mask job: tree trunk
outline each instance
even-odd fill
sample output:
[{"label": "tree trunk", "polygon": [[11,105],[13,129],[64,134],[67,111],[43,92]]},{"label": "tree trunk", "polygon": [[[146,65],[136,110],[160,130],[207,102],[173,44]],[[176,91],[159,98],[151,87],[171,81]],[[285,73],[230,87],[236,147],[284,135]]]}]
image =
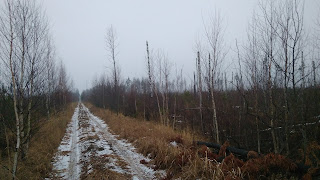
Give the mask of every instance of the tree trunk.
[{"label": "tree trunk", "polygon": [[46,102],[47,116],[47,120],[51,119],[50,118],[50,92],[48,92],[46,96]]},{"label": "tree trunk", "polygon": [[7,131],[7,126],[6,128],[5,124],[3,124],[4,126],[5,136],[6,142],[6,146],[8,158],[8,168],[9,172],[8,174],[8,178],[11,179],[11,161],[10,146],[9,137]]},{"label": "tree trunk", "polygon": [[[213,125],[213,131],[214,137],[217,143],[220,144],[219,134],[219,130],[218,125],[216,113],[216,107],[214,95],[214,71],[213,67],[211,70],[211,62],[210,53],[209,55],[209,59],[208,66],[209,64],[208,71],[208,87],[211,97],[211,102],[213,111],[212,115]],[[211,72],[212,70],[212,74]]]},{"label": "tree trunk", "polygon": [[8,0],[9,21],[10,25],[10,42],[9,63],[10,67],[11,79],[13,87],[13,95],[14,109],[16,124],[16,146],[14,150],[14,155],[12,171],[12,178],[15,179],[16,179],[16,174],[18,162],[18,157],[20,149],[20,122],[18,110],[18,101],[15,77],[16,73],[14,72],[13,63],[13,42],[14,38],[13,33],[13,25],[12,18],[13,13],[12,12],[11,5]]},{"label": "tree trunk", "polygon": [[198,79],[199,83],[198,81],[199,85],[199,107],[200,117],[200,121],[201,125],[202,133],[205,133],[203,120],[202,111],[202,87],[201,72],[200,58],[200,54],[198,51],[197,55],[198,59],[197,57],[198,63]]},{"label": "tree trunk", "polygon": [[270,119],[271,133],[273,142],[274,150],[274,151],[276,154],[279,153],[278,143],[277,140],[275,130],[274,113],[273,101],[272,90],[271,73],[271,65],[272,61],[270,59],[269,66],[269,73],[268,84],[269,88],[268,86],[269,92],[269,108],[271,120]]},{"label": "tree trunk", "polygon": [[145,103],[144,101],[144,105],[143,116],[144,120],[146,120],[146,110]]},{"label": "tree trunk", "polygon": [[28,110],[27,129],[25,139],[24,141],[25,147],[23,151],[26,153],[27,153],[29,146],[30,137],[31,125],[31,113],[32,115],[31,110],[32,106],[33,86],[33,75],[32,75],[30,91],[30,97],[29,97],[30,99],[28,105]]},{"label": "tree trunk", "polygon": [[161,110],[160,103],[157,90],[156,91],[156,87],[154,87],[154,91],[156,96],[158,109],[159,114],[160,118],[160,121],[163,125],[164,123],[164,122]]},{"label": "tree trunk", "polygon": [[173,123],[173,127],[172,125],[173,129],[175,129],[176,117],[176,113],[177,99],[177,94],[175,94],[174,99],[174,112]]},{"label": "tree trunk", "polygon": [[167,121],[167,126],[171,125],[170,124],[169,113],[169,99],[168,92],[169,94],[168,80],[169,82],[168,78],[168,74],[165,74],[166,88],[166,92],[165,96],[166,102],[166,109],[165,113],[166,111],[165,117]]},{"label": "tree trunk", "polygon": [[137,105],[136,96],[134,100],[135,108],[135,113],[137,116],[138,110]]},{"label": "tree trunk", "polygon": [[[255,102],[254,106],[256,115],[255,118],[256,125],[257,135],[257,146],[259,147],[257,147],[259,155],[261,152],[260,136],[260,135],[259,119],[258,118],[258,99],[256,79],[255,81],[254,93],[255,95]],[[256,69],[255,70],[256,72]]]},{"label": "tree trunk", "polygon": [[216,113],[216,106],[213,92],[213,88],[211,91],[212,106],[213,112],[213,121],[215,132],[215,138],[217,143],[220,144],[219,133],[218,123]]}]

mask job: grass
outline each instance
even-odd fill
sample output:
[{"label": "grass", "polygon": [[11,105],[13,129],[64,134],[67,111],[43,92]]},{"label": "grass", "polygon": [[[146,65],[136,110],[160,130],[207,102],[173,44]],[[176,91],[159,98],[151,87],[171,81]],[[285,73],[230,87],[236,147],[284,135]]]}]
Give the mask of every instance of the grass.
[{"label": "grass", "polygon": [[[232,154],[226,154],[226,147],[230,145],[227,141],[220,149],[219,153],[215,153],[205,146],[198,146],[193,144],[193,140],[208,140],[203,137],[195,135],[188,131],[175,131],[170,127],[160,125],[154,122],[146,121],[140,119],[136,119],[113,113],[109,110],[98,108],[90,104],[85,105],[97,116],[104,120],[108,125],[112,133],[119,135],[119,138],[126,139],[134,145],[140,153],[152,159],[150,163],[154,164],[154,169],[165,169],[168,175],[163,179],[174,179],[178,178],[183,179],[271,179],[299,179],[302,177],[297,172],[297,167],[291,160],[281,155],[272,154],[272,153],[260,156],[255,156],[244,162]],[[170,144],[175,140],[177,147]],[[250,150],[248,154],[252,153],[257,154]],[[139,161],[144,164],[144,160]],[[217,161],[222,158],[222,161]]]},{"label": "grass", "polygon": [[[32,138],[29,146],[29,150],[27,154],[27,158],[24,160],[19,162],[18,165],[17,178],[21,180],[24,179],[43,179],[48,176],[52,169],[51,161],[65,133],[67,125],[70,121],[77,103],[72,103],[63,111],[51,116],[51,120],[45,120],[41,121],[38,125],[38,130]],[[9,179],[7,170],[3,175],[0,175],[0,179]],[[7,160],[3,160],[2,164],[8,165]]]},{"label": "grass", "polygon": [[26,161],[20,165],[20,168],[18,176],[21,179],[28,176],[28,179],[41,179],[48,176],[52,169],[51,161],[65,133],[68,124],[71,120],[75,108],[78,103],[72,103],[63,111],[54,116],[48,121],[44,121],[39,130],[32,139],[31,142]]},{"label": "grass", "polygon": [[[178,132],[173,130],[171,127],[164,126],[153,122],[141,120],[123,116],[122,114],[117,115],[108,110],[95,107],[89,104],[86,104],[89,109],[97,116],[106,121],[108,125],[113,133],[119,135],[120,138],[126,139],[134,145],[140,153],[151,158],[154,165],[154,169],[163,169],[167,170],[167,175],[166,179],[176,178],[189,179],[201,178],[206,179],[220,179],[225,177],[225,174],[229,174],[228,177],[241,177],[242,175],[240,169],[232,170],[229,172],[222,172],[220,164],[215,161],[209,159],[205,154],[207,152],[201,152],[203,147],[194,146],[193,141],[195,140],[205,140],[203,137],[195,135],[187,131]],[[170,145],[174,141],[176,142],[177,146]]]}]

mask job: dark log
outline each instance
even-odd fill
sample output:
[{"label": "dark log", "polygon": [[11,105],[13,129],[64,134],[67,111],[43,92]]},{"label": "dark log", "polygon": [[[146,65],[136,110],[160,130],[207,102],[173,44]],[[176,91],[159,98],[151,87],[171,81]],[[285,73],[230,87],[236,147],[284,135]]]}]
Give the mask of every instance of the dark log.
[{"label": "dark log", "polygon": [[[243,159],[247,159],[247,156],[249,151],[241,149],[240,149],[233,147],[227,147],[227,151],[234,154],[239,156]],[[207,147],[214,148],[218,150],[220,150],[221,146],[220,144],[210,143],[208,142],[196,141],[196,144],[199,145],[206,145]],[[307,166],[302,163],[295,163],[297,166],[297,170],[298,172],[303,174],[307,173],[310,166]],[[314,174],[317,174],[319,177],[320,175],[320,168],[317,173]],[[222,161],[224,157],[220,157],[220,162]]]},{"label": "dark log", "polygon": [[[239,156],[244,159],[246,159],[248,154],[248,151],[241,149],[240,149],[233,147],[229,147],[231,146],[227,147],[227,151],[234,154]],[[220,150],[221,146],[220,144],[205,142],[200,141],[196,141],[196,144],[199,145],[206,145],[207,147],[214,148]]]}]

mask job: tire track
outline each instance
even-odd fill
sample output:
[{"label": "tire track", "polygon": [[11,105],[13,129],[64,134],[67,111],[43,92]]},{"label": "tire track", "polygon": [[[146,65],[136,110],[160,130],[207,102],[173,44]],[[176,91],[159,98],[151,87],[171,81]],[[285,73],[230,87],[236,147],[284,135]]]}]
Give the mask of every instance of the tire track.
[{"label": "tire track", "polygon": [[131,145],[119,140],[113,135],[109,132],[108,128],[104,122],[100,119],[95,116],[86,108],[86,112],[87,111],[89,115],[88,115],[92,121],[99,130],[101,132],[103,132],[102,136],[110,143],[114,151],[114,153],[121,157],[128,165],[132,172],[133,178],[134,179],[146,180],[155,179],[154,172],[153,170],[140,163],[140,160],[144,159],[148,159],[147,158],[135,152]]},{"label": "tire track", "polygon": [[129,143],[123,140],[118,140],[115,135],[111,134],[108,127],[103,120],[95,116],[81,103],[79,103],[70,122],[53,161],[53,171],[49,179],[78,179],[97,178],[97,174],[100,178],[109,177],[110,173],[116,177],[121,177],[120,179],[148,180],[153,179],[157,179],[158,175],[164,175],[164,171],[156,171],[139,162],[143,160],[151,161],[149,159],[136,152],[134,147]]},{"label": "tire track", "polygon": [[78,139],[78,124],[79,104],[75,109],[75,111],[72,117],[72,119],[67,128],[66,131],[65,135],[62,140],[58,149],[58,151],[53,159],[53,172],[51,175],[51,179],[79,179],[80,175],[80,168],[79,163],[80,157]]}]

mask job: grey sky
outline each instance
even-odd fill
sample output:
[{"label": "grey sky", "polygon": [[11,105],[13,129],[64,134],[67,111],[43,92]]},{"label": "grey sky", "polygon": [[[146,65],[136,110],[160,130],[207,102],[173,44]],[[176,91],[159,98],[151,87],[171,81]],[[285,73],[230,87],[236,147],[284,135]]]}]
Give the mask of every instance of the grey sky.
[{"label": "grey sky", "polygon": [[[193,48],[197,35],[202,33],[203,29],[203,19],[208,18],[208,15],[216,10],[220,11],[227,29],[225,33],[227,44],[232,47],[235,43],[236,38],[240,41],[245,40],[247,23],[257,5],[258,0],[162,0],[160,1],[150,0],[43,0],[43,4],[52,25],[51,29],[53,33],[58,55],[63,60],[72,79],[74,80],[75,88],[82,90],[91,87],[91,82],[94,76],[98,76],[104,72],[110,73],[107,67],[111,65],[108,58],[105,41],[106,28],[112,25],[116,29],[119,41],[119,45],[118,49],[119,53],[117,57],[121,68],[122,77],[139,77],[146,76],[145,53],[145,41],[148,40],[151,48],[155,49],[159,48],[167,52],[170,60],[179,67],[183,67],[184,71],[186,77],[190,77],[194,69],[195,54]],[[317,13],[316,8],[317,0],[306,0],[306,18],[310,22],[315,19]]]}]

